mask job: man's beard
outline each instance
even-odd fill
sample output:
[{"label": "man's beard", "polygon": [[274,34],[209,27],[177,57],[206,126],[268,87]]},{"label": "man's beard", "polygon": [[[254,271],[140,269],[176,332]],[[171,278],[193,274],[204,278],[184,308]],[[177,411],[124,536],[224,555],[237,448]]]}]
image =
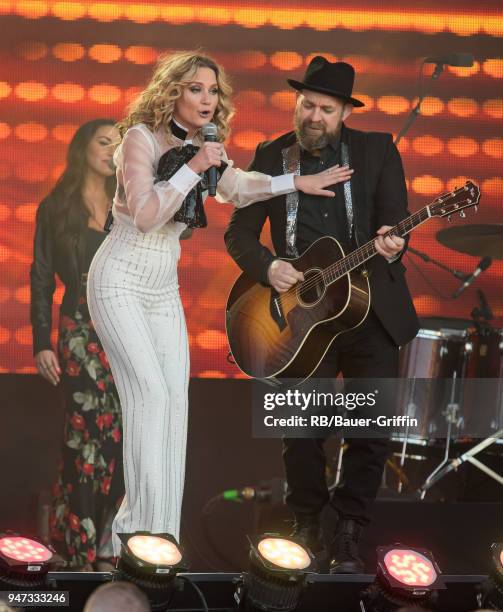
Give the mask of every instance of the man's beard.
[{"label": "man's beard", "polygon": [[[338,123],[337,127],[333,131],[328,131],[324,125],[320,122],[312,122],[307,119],[302,122],[297,111],[294,118],[295,131],[298,141],[302,148],[310,152],[324,148],[331,142],[337,139],[340,132],[342,121]],[[308,126],[319,128],[319,131],[311,132],[307,130]]]}]

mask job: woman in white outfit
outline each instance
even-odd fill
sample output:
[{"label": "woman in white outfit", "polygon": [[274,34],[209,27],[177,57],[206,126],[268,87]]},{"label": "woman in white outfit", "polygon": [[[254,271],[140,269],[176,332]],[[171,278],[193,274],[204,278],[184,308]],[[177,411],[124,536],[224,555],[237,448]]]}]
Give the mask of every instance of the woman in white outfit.
[{"label": "woman in white outfit", "polygon": [[[307,193],[335,195],[323,188],[349,178],[346,168],[334,168],[312,176],[284,176],[273,178],[267,175],[235,169],[225,155],[222,143],[229,131],[228,122],[232,114],[229,85],[222,69],[209,57],[185,51],[161,58],[150,83],[131,106],[127,117],[120,125],[122,140],[115,154],[118,186],[113,205],[113,227],[91,263],[88,279],[88,303],[94,325],[106,352],[118,391],[123,413],[123,446],[126,495],[113,524],[114,553],[120,553],[119,533],[142,531],[171,534],[178,540],[185,467],[189,357],[186,325],[178,288],[177,265],[180,254],[180,234],[188,227],[203,227],[205,223],[203,204],[204,192],[200,184],[205,171],[212,166],[219,168],[218,199],[241,207],[298,189]],[[203,143],[200,129],[211,120],[218,128],[218,142]],[[159,159],[170,157],[166,166],[176,169],[168,180],[159,180]]]}]

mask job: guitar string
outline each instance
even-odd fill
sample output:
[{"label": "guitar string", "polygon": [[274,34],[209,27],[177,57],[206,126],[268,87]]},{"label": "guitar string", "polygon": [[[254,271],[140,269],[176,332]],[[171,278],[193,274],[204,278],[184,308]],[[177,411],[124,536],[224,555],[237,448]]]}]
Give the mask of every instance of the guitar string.
[{"label": "guitar string", "polygon": [[[446,194],[435,200],[430,204],[419,211],[408,217],[389,230],[384,236],[392,235],[401,225],[405,225],[408,221],[412,223],[411,227],[403,233],[407,233],[420,223],[413,222],[412,219],[419,216],[429,208],[432,209],[439,204],[445,205],[443,198],[452,199],[461,192],[466,190],[465,188],[468,183],[464,187],[459,188],[448,195]],[[323,274],[331,268],[342,267],[342,263],[356,256],[357,262],[352,262],[353,268],[342,273],[345,274],[362,263],[377,253],[367,254],[365,259],[361,261],[358,260],[359,255],[365,250],[375,250],[372,248],[375,238],[360,247],[340,260],[331,265],[321,273]],[[298,285],[296,285],[281,295],[284,296],[291,292],[296,292]],[[302,289],[308,289],[316,284],[316,280],[310,287],[309,281],[304,285],[302,285]],[[460,209],[459,208],[449,213],[450,215]],[[427,215],[426,219],[419,221],[422,222],[429,217]],[[401,230],[406,228],[399,228]]]},{"label": "guitar string", "polygon": [[[324,283],[326,275],[328,278],[328,284],[331,284],[369,259],[377,254],[373,245],[375,239],[373,239],[349,255],[330,266],[321,273]],[[469,190],[468,183],[464,187],[454,190],[449,196],[445,194],[430,204],[401,222],[389,230],[385,236],[396,234],[396,229],[403,235],[409,233],[412,229],[432,216],[427,214],[425,218],[421,219],[422,213],[427,212],[428,208],[433,209],[439,206],[443,208],[446,202],[441,198],[446,198],[451,200],[460,193]],[[291,300],[289,298],[293,299],[294,303],[299,303],[299,294],[301,295],[319,283],[319,274],[317,279],[310,279],[302,285],[296,285],[283,294],[279,295],[275,300],[279,300],[280,305],[290,305]],[[466,207],[458,207],[453,211],[442,213],[441,217],[456,212]],[[478,197],[475,202],[470,202],[471,206],[478,204]],[[364,255],[364,259],[360,261],[360,255]],[[475,196],[473,190],[470,195]],[[333,278],[330,275],[336,274]],[[472,187],[477,187],[472,183]],[[406,227],[409,223],[411,227]],[[286,298],[284,302],[282,298]]]},{"label": "guitar string", "polygon": [[[346,256],[341,260],[332,264],[322,271],[321,276],[324,283],[331,284],[356,267],[362,264],[377,253],[375,248],[373,239],[355,251]],[[299,293],[304,293],[318,284],[319,280],[320,274],[317,274],[318,279],[309,279],[300,285],[296,285],[284,293],[279,296],[280,299],[292,297],[296,299]],[[402,235],[401,230],[406,228],[399,228],[402,222],[395,226],[384,235],[384,237],[399,234],[396,230],[400,229],[400,235]],[[410,229],[402,233],[405,234],[419,223],[414,223]],[[407,219],[420,215],[416,213]],[[426,211],[423,208],[420,212]],[[363,259],[359,260],[362,255]]]},{"label": "guitar string", "polygon": [[[412,229],[432,216],[431,211],[440,205],[440,208],[445,207],[447,199],[452,207],[452,199],[456,199],[459,194],[467,191],[474,185],[467,182],[464,186],[453,191],[438,198],[428,205],[400,222],[386,233],[383,237],[400,234],[402,236],[410,232]],[[374,244],[374,238],[342,259],[329,266],[321,272],[322,279],[325,283],[325,277],[329,277],[328,283],[331,284],[369,259],[377,254]],[[304,293],[317,285],[320,281],[315,279],[309,279],[305,284],[295,285],[287,291],[273,299],[279,300],[280,305],[283,305],[283,298],[293,298],[295,302],[298,302],[298,294]],[[460,210],[459,207],[447,214],[452,214]],[[426,217],[422,218],[420,217],[426,212]],[[430,208],[430,214],[428,214],[428,208]],[[360,260],[361,255],[365,259]],[[440,216],[445,216],[445,212]],[[334,278],[330,277],[335,274]],[[409,229],[406,225],[410,225]]]},{"label": "guitar string", "polygon": [[[343,259],[325,269],[321,274],[321,280],[324,286],[332,284],[377,254],[373,241],[362,246],[359,250],[354,252]],[[290,306],[290,304],[298,304],[303,294],[321,282],[319,273],[314,279],[309,279],[304,285],[297,285],[284,294],[279,296],[279,301],[281,306]],[[421,214],[417,213],[406,220],[413,225],[407,228],[407,223],[398,224],[383,236],[398,235],[404,236],[421,223],[429,218],[428,214],[421,219]],[[419,213],[426,212],[422,209]]]}]

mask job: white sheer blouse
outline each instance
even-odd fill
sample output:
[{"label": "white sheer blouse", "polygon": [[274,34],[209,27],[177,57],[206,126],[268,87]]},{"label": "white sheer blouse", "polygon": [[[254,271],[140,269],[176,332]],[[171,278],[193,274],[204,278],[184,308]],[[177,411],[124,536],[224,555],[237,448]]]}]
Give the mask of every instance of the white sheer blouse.
[{"label": "white sheer blouse", "polygon": [[[164,132],[152,132],[143,124],[137,124],[129,128],[114,155],[114,161],[117,168],[117,190],[114,198],[113,211],[114,219],[120,223],[135,227],[141,232],[169,233],[174,232],[178,235],[186,228],[185,224],[173,221],[173,217],[182,204],[187,194],[202,179],[185,164],[167,181],[160,181],[154,184],[154,180],[159,159],[170,148],[183,145],[184,141],[174,136],[167,138]],[[234,168],[231,161],[225,156],[225,161],[229,164],[218,182],[217,199],[221,202],[231,202],[238,207],[244,207],[256,202],[295,191],[293,174],[274,177],[256,172],[247,172]]]}]

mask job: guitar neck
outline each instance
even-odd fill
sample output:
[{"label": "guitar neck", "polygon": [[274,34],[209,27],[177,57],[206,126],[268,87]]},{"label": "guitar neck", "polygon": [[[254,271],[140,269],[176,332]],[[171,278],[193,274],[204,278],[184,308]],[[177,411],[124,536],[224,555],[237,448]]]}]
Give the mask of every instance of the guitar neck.
[{"label": "guitar neck", "polygon": [[[328,284],[335,282],[345,274],[360,266],[377,254],[374,243],[375,238],[370,241],[328,267],[324,271],[325,282]],[[400,222],[389,230],[384,236],[397,236],[404,237],[416,227],[423,223],[431,217],[429,206],[425,207]]]}]

